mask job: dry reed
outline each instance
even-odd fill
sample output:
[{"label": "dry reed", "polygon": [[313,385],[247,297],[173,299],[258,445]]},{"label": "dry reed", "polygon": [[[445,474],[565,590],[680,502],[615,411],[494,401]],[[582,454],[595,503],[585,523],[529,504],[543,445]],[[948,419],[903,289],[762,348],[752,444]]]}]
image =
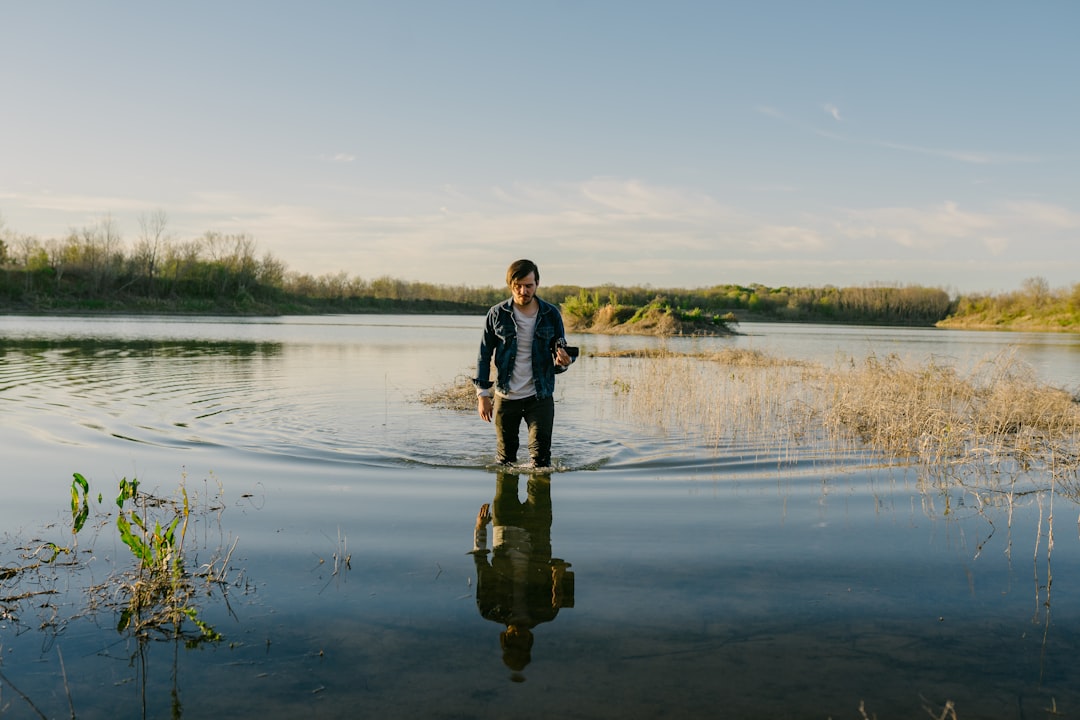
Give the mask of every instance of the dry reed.
[{"label": "dry reed", "polygon": [[758,351],[725,350],[718,353],[678,353],[666,350],[617,351],[609,356],[629,361],[620,363],[612,383],[619,397],[613,412],[624,419],[659,429],[669,435],[681,435],[688,443],[713,446],[753,443],[783,453],[793,448],[793,442],[809,430],[809,406],[802,400],[800,387],[806,374],[815,370],[806,363],[774,358]]},{"label": "dry reed", "polygon": [[475,410],[477,406],[477,399],[475,387],[469,377],[464,374],[459,374],[448,384],[423,391],[419,394],[419,401],[430,406],[457,411],[468,411]]},{"label": "dry reed", "polygon": [[[1003,482],[1021,475],[1050,477],[1061,491],[1080,498],[1080,399],[1066,391],[1038,382],[1032,369],[1007,352],[987,359],[966,374],[934,357],[921,364],[873,354],[860,361],[848,358],[830,367],[798,360],[774,357],[757,350],[726,349],[710,353],[680,353],[664,348],[596,352],[592,357],[612,359],[605,384],[613,390],[608,400],[616,417],[685,438],[688,444],[702,446],[752,445],[782,460],[825,455],[837,458],[858,454],[877,462],[917,464],[928,478],[956,473]],[[420,394],[422,403],[457,410],[475,410],[475,392],[469,378],[461,374],[450,385]]]},{"label": "dry reed", "polygon": [[835,369],[825,375],[823,419],[832,434],[852,432],[869,447],[887,456],[914,458],[933,467],[970,463],[1011,464],[1022,471],[1038,466],[1053,471],[1075,472],[1080,441],[1080,405],[1067,391],[1036,382],[1033,371],[1010,354],[1002,354],[981,363],[967,375],[934,360],[913,368],[893,356],[882,358],[872,355],[861,364]]},{"label": "dry reed", "polygon": [[666,348],[640,348],[595,352],[591,357],[628,358],[649,358],[653,359],[674,358],[686,358],[710,361],[724,365],[748,367],[777,367],[782,366],[807,367],[811,364],[801,360],[777,358],[758,350],[726,348],[713,352],[684,353],[672,351]]},{"label": "dry reed", "polygon": [[902,361],[899,357],[871,355],[860,362],[849,359],[830,368],[803,362],[779,359],[754,351],[681,354],[662,349],[610,353],[610,357],[634,360],[618,366],[613,384],[622,415],[644,424],[685,433],[688,440],[718,446],[742,441],[768,447],[781,456],[826,452],[838,457],[854,452],[872,456],[876,461],[918,464],[929,477],[962,469],[964,474],[1007,479],[1018,474],[1047,473],[1064,490],[1080,496],[1077,470],[1080,465],[1080,403],[1072,393],[1037,382],[1033,370],[1008,353],[985,360],[967,374],[934,358],[920,365]]}]

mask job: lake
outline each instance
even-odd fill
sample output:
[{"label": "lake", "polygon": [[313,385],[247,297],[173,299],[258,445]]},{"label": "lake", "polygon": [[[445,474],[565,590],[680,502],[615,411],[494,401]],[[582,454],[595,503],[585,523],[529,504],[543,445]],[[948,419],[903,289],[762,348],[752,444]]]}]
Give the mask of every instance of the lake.
[{"label": "lake", "polygon": [[[420,396],[472,373],[483,318],[451,316],[346,316],[233,318],[0,316],[0,418],[4,439],[0,559],[0,580],[0,717],[407,717],[412,718],[865,717],[940,717],[950,702],[961,720],[1080,713],[1080,530],[1077,503],[1052,489],[1001,497],[931,484],[913,467],[776,447],[764,438],[719,443],[627,413],[623,402],[634,359],[590,356],[611,349],[663,346],[683,352],[737,347],[826,364],[890,355],[970,367],[1011,352],[1044,382],[1080,391],[1080,335],[746,323],[733,338],[570,337],[584,356],[558,380],[553,473],[495,472],[493,429],[473,413],[431,406]],[[122,626],[114,578],[133,562],[116,529],[118,483],[126,477],[159,497],[176,498],[183,485],[194,508],[184,547],[189,569],[218,567],[222,579],[199,595],[197,613],[222,639],[188,643],[152,633],[146,641]],[[485,502],[497,512],[485,545],[524,532],[529,551],[510,558],[473,550],[475,518]],[[77,537],[72,532],[72,473],[88,479],[89,520]],[[529,617],[532,644],[507,630],[507,617]],[[49,563],[54,546],[73,550]]]}]

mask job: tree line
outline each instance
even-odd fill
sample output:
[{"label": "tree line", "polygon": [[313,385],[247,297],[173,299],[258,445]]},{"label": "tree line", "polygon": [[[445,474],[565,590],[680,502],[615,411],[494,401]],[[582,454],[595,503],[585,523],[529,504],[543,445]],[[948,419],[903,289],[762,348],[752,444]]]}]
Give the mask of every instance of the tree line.
[{"label": "tree line", "polygon": [[305,312],[426,311],[432,312],[479,311],[498,301],[503,293],[494,289],[409,282],[387,276],[368,280],[340,272],[316,276],[292,271],[270,252],[258,254],[255,239],[249,234],[208,231],[194,238],[180,239],[169,231],[167,215],[161,210],[139,216],[139,231],[132,242],[126,243],[110,215],[90,225],[73,229],[61,237],[43,239],[5,229],[0,218],[0,309],[34,311],[65,310],[108,310],[270,313]]},{"label": "tree line", "polygon": [[947,327],[961,327],[1076,331],[1080,332],[1080,283],[1075,283],[1069,288],[1051,288],[1044,278],[1035,277],[1024,280],[1018,290],[992,294],[969,294],[957,298],[949,317],[940,324]]},{"label": "tree line", "polygon": [[[157,211],[139,216],[139,231],[131,244],[125,243],[111,216],[57,238],[42,239],[4,229],[0,221],[0,303],[8,310],[48,311],[54,309],[180,310],[259,313],[407,311],[475,313],[507,297],[506,288],[412,282],[386,276],[365,279],[342,272],[317,276],[291,271],[269,252],[258,255],[253,236],[209,231],[191,239],[179,239],[169,231],[165,212]],[[682,314],[735,315],[738,319],[930,326],[941,322],[1005,327],[1019,318],[1040,318],[1056,326],[1080,328],[1080,284],[1055,291],[1041,278],[1026,279],[1019,291],[992,295],[965,295],[953,298],[942,288],[877,284],[863,287],[776,287],[728,284],[696,289],[603,285],[596,286],[544,285],[541,296],[563,306],[564,311],[585,321],[604,307],[617,314],[633,314],[633,310],[657,304]]]},{"label": "tree line", "polygon": [[558,296],[567,298],[564,309],[583,318],[607,306],[618,311],[627,307],[641,307],[652,302],[658,302],[684,313],[699,310],[718,315],[730,313],[741,319],[802,322],[814,321],[911,325],[931,325],[947,317],[954,305],[948,293],[942,289],[917,286],[823,287],[770,287],[759,284],[744,285],[727,284],[690,290],[683,289],[621,288],[606,286],[585,289],[568,286],[559,288]]},{"label": "tree line", "polygon": [[4,232],[0,241],[0,265],[3,269],[0,296],[10,303],[55,305],[73,302],[155,300],[174,298],[229,299],[239,302],[253,301],[282,286],[286,266],[268,254],[257,258],[255,240],[251,235],[210,232],[182,242],[168,233],[166,215],[160,211],[140,217],[140,231],[133,245],[128,249],[114,221],[108,216],[89,226],[71,230],[65,237],[42,240],[35,236]]}]

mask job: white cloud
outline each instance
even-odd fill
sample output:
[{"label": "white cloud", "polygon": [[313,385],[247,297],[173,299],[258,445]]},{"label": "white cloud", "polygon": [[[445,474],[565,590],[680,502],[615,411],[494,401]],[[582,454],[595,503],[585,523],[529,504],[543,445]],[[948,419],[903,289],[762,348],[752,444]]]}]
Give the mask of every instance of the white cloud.
[{"label": "white cloud", "polygon": [[884,238],[904,247],[914,249],[927,249],[939,246],[942,241],[953,239],[974,237],[997,224],[992,217],[960,210],[955,202],[946,202],[938,206],[927,208],[893,207],[849,211],[847,220],[840,221],[838,227],[846,237],[854,239],[873,239]]},{"label": "white cloud", "polygon": [[812,228],[799,226],[762,226],[759,233],[761,239],[760,245],[769,250],[778,249],[788,252],[815,253],[826,248],[827,244],[824,238],[820,232]]},{"label": "white cloud", "polygon": [[1008,249],[1010,242],[1008,238],[992,236],[983,237],[983,242],[987,250],[991,255],[996,257],[1001,255]]},{"label": "white cloud", "polygon": [[[972,268],[979,266],[978,275],[987,275],[992,271],[1001,276],[1012,277],[1021,273],[1013,282],[1032,274],[1055,276],[1057,282],[1070,281],[1080,269],[1080,262],[1075,260],[1076,232],[1080,225],[1080,215],[1069,209],[1047,203],[1011,202],[978,210],[963,209],[955,202],[946,202],[939,205],[926,207],[878,208],[848,211],[836,224],[837,233],[858,248],[871,248],[865,255],[880,258],[892,258],[925,265],[923,275],[941,268],[955,267],[954,274],[963,279],[978,279]],[[897,250],[890,251],[880,246],[882,240],[890,242]]]},{"label": "white cloud", "polygon": [[869,144],[899,151],[949,159],[968,164],[985,165],[1039,163],[1041,158],[1032,155],[963,150],[931,148],[885,141],[869,141]]},{"label": "white cloud", "polygon": [[[795,211],[770,203],[759,211],[732,205],[698,189],[662,185],[635,178],[595,177],[578,182],[506,184],[482,189],[453,185],[412,193],[379,187],[334,187],[309,202],[269,202],[237,193],[200,192],[166,206],[172,235],[185,240],[209,230],[251,234],[258,242],[258,254],[269,251],[295,271],[317,274],[343,272],[368,278],[383,275],[434,282],[487,284],[497,282],[509,256],[530,256],[558,272],[546,276],[550,282],[591,284],[605,282],[691,287],[720,282],[762,282],[774,284],[848,284],[872,281],[938,283],[956,287],[967,281],[1007,288],[1032,275],[1044,275],[1054,284],[1068,283],[1080,270],[1075,251],[1080,213],[1054,203],[1026,200],[979,206],[950,201],[929,205]],[[109,211],[129,239],[137,227],[137,214],[160,207],[137,199],[73,195],[8,193],[0,197],[7,227],[16,232],[41,232],[23,224],[28,217],[64,218],[56,233],[97,220]]]},{"label": "white cloud", "polygon": [[[872,138],[858,138],[794,121],[778,110],[769,106],[757,106],[756,112],[781,121],[799,130],[841,142],[885,148],[901,152],[948,159],[967,164],[983,165],[1026,164],[1038,163],[1042,161],[1041,157],[1029,154],[928,147]],[[821,106],[823,111],[838,122],[844,122],[845,118],[836,104],[826,103]]]},{"label": "white cloud", "polygon": [[1066,208],[1045,203],[1029,201],[1006,203],[1005,208],[1017,221],[1030,222],[1038,226],[1063,229],[1080,229],[1080,213]]},{"label": "white cloud", "polygon": [[45,191],[38,191],[27,193],[13,193],[6,196],[4,200],[31,210],[55,212],[70,215],[77,214],[98,217],[105,213],[141,211],[151,209],[152,205],[141,200],[129,197],[57,193]]},{"label": "white cloud", "polygon": [[[840,142],[885,148],[900,152],[947,159],[967,164],[984,165],[1025,164],[1038,163],[1043,160],[1039,156],[1028,154],[929,147],[871,138],[859,138],[794,121],[782,112],[770,106],[759,106],[754,109],[761,114],[778,120],[803,132],[811,133]],[[846,121],[837,105],[825,102],[821,107],[824,112],[838,122]]]}]

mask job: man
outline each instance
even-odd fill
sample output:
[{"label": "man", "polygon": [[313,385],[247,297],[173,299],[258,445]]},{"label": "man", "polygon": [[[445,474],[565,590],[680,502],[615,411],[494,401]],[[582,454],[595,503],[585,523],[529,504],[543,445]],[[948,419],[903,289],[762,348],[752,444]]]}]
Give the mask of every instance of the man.
[{"label": "man", "polygon": [[[512,297],[492,307],[487,314],[478,360],[477,376],[473,381],[477,389],[479,415],[486,422],[494,421],[497,440],[497,462],[506,465],[516,464],[519,445],[518,433],[522,420],[526,422],[529,433],[529,450],[534,467],[549,467],[551,463],[551,439],[554,416],[554,396],[555,375],[565,371],[574,360],[565,349],[564,328],[559,308],[535,296],[540,282],[538,267],[531,260],[523,259],[510,264],[506,278]],[[494,383],[490,378],[492,358],[497,371]]]},{"label": "man", "polygon": [[[504,664],[516,673],[520,673],[530,662],[534,628],[542,623],[552,621],[562,608],[574,608],[574,572],[570,570],[571,564],[552,556],[552,507],[550,474],[530,474],[527,484],[527,500],[523,503],[519,497],[519,475],[508,472],[498,472],[494,502],[482,504],[475,521],[473,554],[477,573],[476,600],[481,617],[507,626],[500,636]],[[493,535],[492,550],[488,549],[487,524],[492,524]],[[514,680],[524,680],[518,674]]]}]

